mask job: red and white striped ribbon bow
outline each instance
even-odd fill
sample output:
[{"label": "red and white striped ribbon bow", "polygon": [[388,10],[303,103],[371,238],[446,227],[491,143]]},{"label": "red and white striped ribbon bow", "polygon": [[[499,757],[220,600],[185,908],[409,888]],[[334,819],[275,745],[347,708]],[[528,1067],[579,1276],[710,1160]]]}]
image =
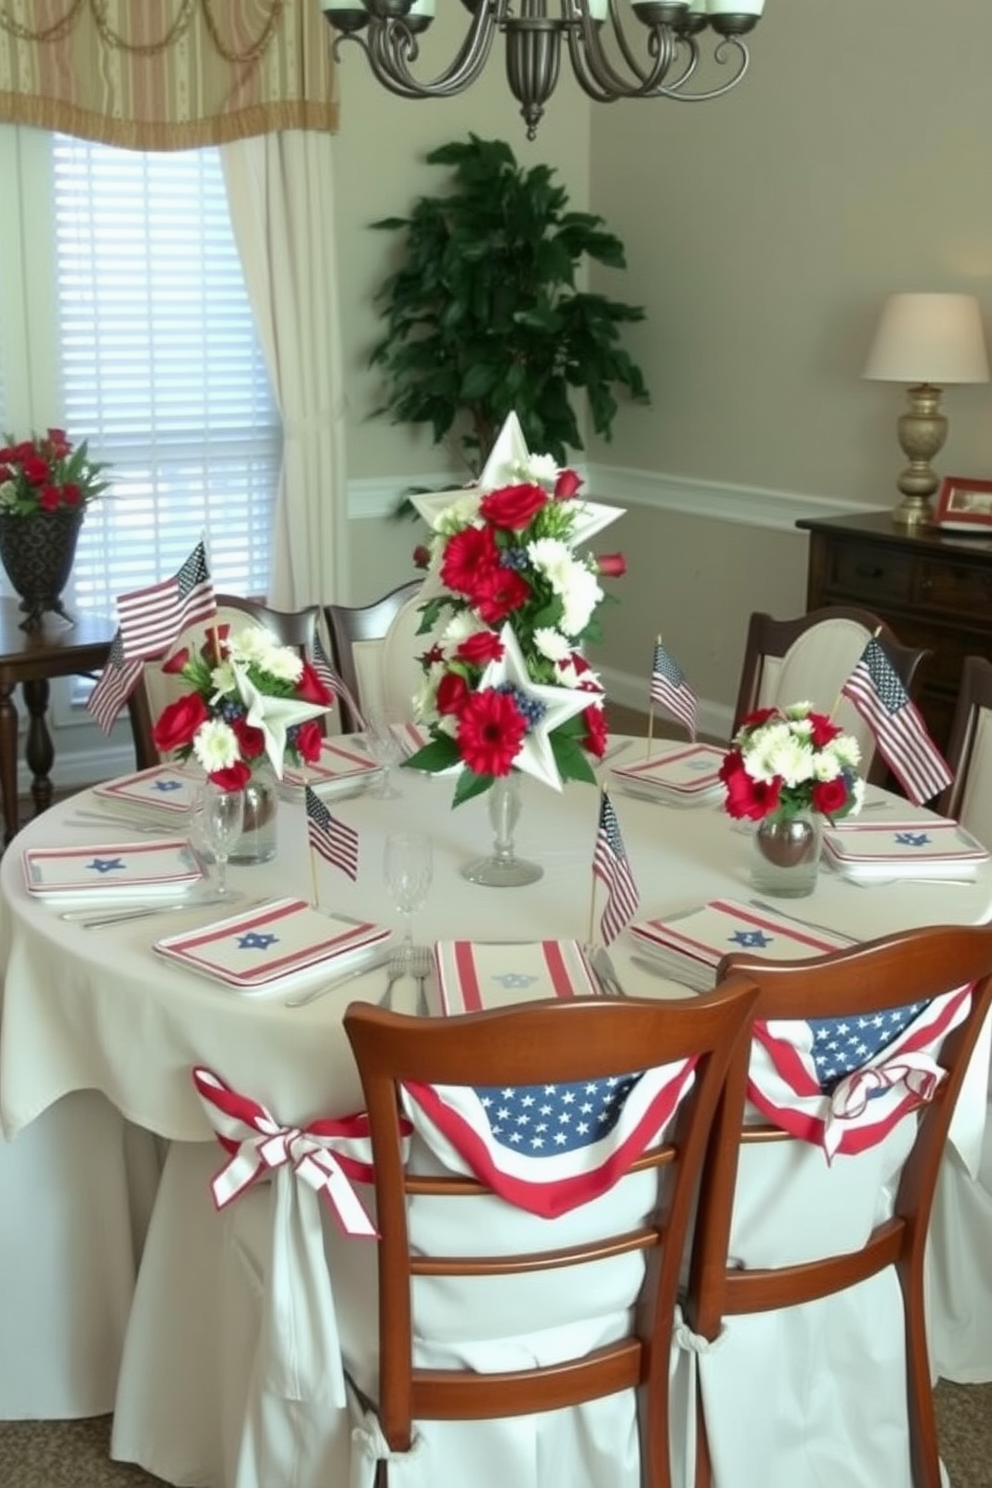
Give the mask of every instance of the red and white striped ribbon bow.
[{"label": "red and white striped ribbon bow", "polygon": [[342,1230],[351,1236],[377,1236],[376,1227],[352,1186],[352,1180],[371,1184],[373,1177],[367,1118],[363,1112],[346,1118],[317,1120],[304,1128],[282,1125],[263,1104],[230,1089],[212,1070],[196,1066],[192,1072],[193,1083],[220,1142],[231,1158],[215,1176],[211,1186],[217,1208],[222,1209],[260,1178],[285,1165],[293,1168],[298,1178],[327,1200]]},{"label": "red and white striped ribbon bow", "polygon": [[932,1100],[945,1072],[938,1062],[926,1052],[900,1054],[888,1061],[856,1070],[838,1082],[831,1095],[829,1113],[826,1118],[823,1144],[828,1158],[832,1157],[840,1145],[844,1122],[859,1122],[866,1113],[871,1098],[887,1091],[898,1103],[900,1110],[908,1110]]}]

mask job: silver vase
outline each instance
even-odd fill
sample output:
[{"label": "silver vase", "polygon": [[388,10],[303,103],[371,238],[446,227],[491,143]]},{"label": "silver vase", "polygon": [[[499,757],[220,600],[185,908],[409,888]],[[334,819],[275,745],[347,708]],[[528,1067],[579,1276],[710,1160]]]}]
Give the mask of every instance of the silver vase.
[{"label": "silver vase", "polygon": [[471,862],[461,870],[464,877],[472,882],[488,886],[501,887],[521,886],[535,882],[543,876],[543,869],[539,864],[516,857],[514,845],[514,831],[521,812],[520,781],[515,771],[503,776],[497,777],[487,795],[487,805],[490,824],[493,832],[493,849],[490,855]]},{"label": "silver vase", "polygon": [[789,816],[773,813],[760,820],[752,837],[751,882],[761,893],[781,897],[803,897],[812,893],[816,885],[822,846],[822,820],[818,813],[802,813]]},{"label": "silver vase", "polygon": [[277,848],[278,794],[276,781],[269,772],[263,771],[254,775],[245,788],[244,825],[240,840],[230,855],[231,864],[248,865],[266,862],[274,858]]}]

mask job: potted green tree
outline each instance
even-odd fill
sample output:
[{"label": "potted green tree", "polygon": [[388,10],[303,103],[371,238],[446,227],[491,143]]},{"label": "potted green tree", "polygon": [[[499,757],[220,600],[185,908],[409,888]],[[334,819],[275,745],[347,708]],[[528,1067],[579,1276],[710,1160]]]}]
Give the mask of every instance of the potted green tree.
[{"label": "potted green tree", "polygon": [[429,164],[452,168],[449,190],[417,199],[409,217],[391,217],[372,224],[376,229],[403,233],[402,261],[375,295],[386,328],[370,356],[385,378],[384,402],[375,412],[390,414],[394,422],[430,423],[435,442],[449,442],[477,475],[508,413],[516,411],[529,448],[567,464],[567,451],[584,448],[572,395],[585,394],[593,431],[609,439],[620,393],[645,404],[649,399],[643,375],[620,341],[623,326],[644,319],[644,310],[576,287],[577,275],[586,260],[623,270],[624,247],[599,216],[567,210],[568,195],[547,165],[520,167],[509,145],[472,136],[436,149],[426,157]]}]

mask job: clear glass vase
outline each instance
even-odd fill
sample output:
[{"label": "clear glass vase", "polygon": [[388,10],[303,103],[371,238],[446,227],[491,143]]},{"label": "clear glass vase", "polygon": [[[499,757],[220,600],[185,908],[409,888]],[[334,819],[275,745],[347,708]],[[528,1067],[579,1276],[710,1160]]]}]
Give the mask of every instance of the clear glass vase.
[{"label": "clear glass vase", "polygon": [[231,864],[246,865],[262,863],[270,860],[275,856],[277,847],[278,795],[276,779],[268,770],[262,770],[254,775],[244,789],[244,827],[240,838],[230,855],[229,860]]},{"label": "clear glass vase", "polygon": [[462,870],[463,876],[472,882],[488,886],[503,887],[523,886],[535,882],[543,876],[543,869],[540,865],[517,857],[514,848],[514,831],[520,815],[521,805],[519,776],[512,771],[505,776],[497,777],[487,796],[488,814],[494,837],[492,854],[467,864]]},{"label": "clear glass vase", "polygon": [[785,816],[774,812],[758,822],[751,839],[751,880],[754,887],[764,894],[780,897],[804,897],[812,893],[816,885],[822,846],[822,818],[815,812]]}]

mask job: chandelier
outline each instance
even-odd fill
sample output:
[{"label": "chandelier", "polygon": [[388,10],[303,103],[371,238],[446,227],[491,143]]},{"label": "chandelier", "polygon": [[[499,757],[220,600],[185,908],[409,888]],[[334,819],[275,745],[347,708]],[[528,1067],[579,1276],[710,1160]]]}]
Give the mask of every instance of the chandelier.
[{"label": "chandelier", "polygon": [[[407,98],[447,97],[462,92],[478,79],[486,65],[496,31],[504,33],[506,76],[532,139],[558,79],[563,44],[567,49],[576,80],[588,96],[599,103],[625,98],[664,97],[683,102],[715,99],[735,87],[747,70],[750,55],[743,37],[756,26],[765,0],[628,0],[566,0],[462,0],[470,18],[466,35],[448,69],[431,80],[418,80],[409,69],[419,56],[418,36],[428,28],[435,14],[435,0],[319,0],[326,17],[337,33],[333,55],[346,40],[359,43],[375,76],[391,92]],[[716,34],[713,59],[730,70],[714,87],[700,87],[697,76],[707,29]],[[620,10],[631,10],[643,29],[639,48],[632,45]]]}]

